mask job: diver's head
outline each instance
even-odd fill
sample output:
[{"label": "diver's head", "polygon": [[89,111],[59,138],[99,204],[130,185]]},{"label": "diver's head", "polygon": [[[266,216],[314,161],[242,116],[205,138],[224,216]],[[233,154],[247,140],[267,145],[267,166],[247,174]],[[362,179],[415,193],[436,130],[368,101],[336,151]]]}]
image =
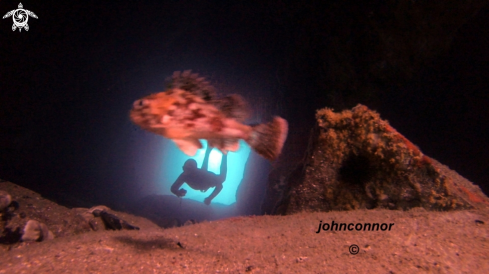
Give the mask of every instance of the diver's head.
[{"label": "diver's head", "polygon": [[183,170],[186,171],[192,171],[197,169],[197,162],[193,159],[189,159],[184,163],[183,168]]}]

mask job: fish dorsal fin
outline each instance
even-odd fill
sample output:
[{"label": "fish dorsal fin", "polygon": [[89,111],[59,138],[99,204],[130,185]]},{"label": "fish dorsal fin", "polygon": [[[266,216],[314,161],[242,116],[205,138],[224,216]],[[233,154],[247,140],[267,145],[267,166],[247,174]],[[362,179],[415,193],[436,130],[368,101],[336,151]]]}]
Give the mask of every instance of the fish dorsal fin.
[{"label": "fish dorsal fin", "polygon": [[202,146],[201,142],[197,139],[173,139],[173,140],[180,150],[189,156],[195,156],[196,153],[198,149],[202,148]]},{"label": "fish dorsal fin", "polygon": [[243,122],[249,117],[249,108],[245,100],[240,96],[236,94],[232,94],[218,99],[216,90],[205,78],[201,77],[196,73],[192,73],[189,69],[182,72],[178,71],[174,72],[172,76],[168,78],[166,87],[169,89],[179,89],[190,93],[213,105],[217,108],[228,118],[236,119],[239,122]]},{"label": "fish dorsal fin", "polygon": [[214,104],[226,117],[234,119],[240,122],[244,122],[249,116],[249,109],[247,104],[245,100],[239,95],[235,94],[232,94],[219,99],[214,100]]},{"label": "fish dorsal fin", "polygon": [[180,89],[191,93],[199,97],[208,102],[212,101],[216,95],[216,91],[214,87],[207,81],[203,77],[199,77],[198,73],[192,73],[188,70],[182,72],[178,71],[174,72],[172,76],[167,79],[167,89]]}]

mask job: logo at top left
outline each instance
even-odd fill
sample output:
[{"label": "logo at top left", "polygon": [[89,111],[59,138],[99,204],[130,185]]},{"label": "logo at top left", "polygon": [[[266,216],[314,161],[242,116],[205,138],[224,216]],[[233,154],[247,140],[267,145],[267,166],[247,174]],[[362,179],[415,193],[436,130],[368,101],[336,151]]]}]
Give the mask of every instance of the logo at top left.
[{"label": "logo at top left", "polygon": [[14,31],[18,28],[20,33],[23,27],[27,32],[29,29],[29,27],[27,23],[28,21],[29,16],[38,19],[37,15],[35,14],[31,11],[23,9],[23,7],[22,3],[19,3],[18,7],[19,8],[14,10],[10,11],[3,16],[3,19],[7,18],[11,16],[12,16],[13,20],[12,31]]}]

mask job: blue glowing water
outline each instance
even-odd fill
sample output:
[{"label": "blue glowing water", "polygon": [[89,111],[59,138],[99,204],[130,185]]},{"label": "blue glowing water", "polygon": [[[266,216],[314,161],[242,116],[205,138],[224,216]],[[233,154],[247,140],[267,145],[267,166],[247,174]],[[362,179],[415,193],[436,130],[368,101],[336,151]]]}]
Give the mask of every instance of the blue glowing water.
[{"label": "blue glowing water", "polygon": [[[198,151],[194,157],[189,157],[179,150],[173,142],[169,140],[164,140],[163,160],[161,168],[159,169],[157,178],[160,178],[160,188],[161,194],[172,195],[170,188],[173,183],[182,172],[182,166],[186,160],[192,158],[196,160],[199,168],[201,168],[207,144],[206,140],[201,140],[204,147]],[[220,203],[225,205],[229,205],[236,202],[236,195],[237,189],[243,177],[245,165],[250,153],[250,147],[244,141],[240,140],[240,147],[238,151],[234,152],[229,152],[228,157],[228,168],[226,180],[223,185],[223,190],[213,199],[212,203]],[[209,158],[208,170],[216,174],[220,174],[220,167],[222,155],[217,149],[213,149]],[[188,185],[184,184],[183,188],[187,190],[186,198],[203,202],[203,200],[211,194],[214,188],[211,188],[204,193],[200,191],[191,189]]]}]

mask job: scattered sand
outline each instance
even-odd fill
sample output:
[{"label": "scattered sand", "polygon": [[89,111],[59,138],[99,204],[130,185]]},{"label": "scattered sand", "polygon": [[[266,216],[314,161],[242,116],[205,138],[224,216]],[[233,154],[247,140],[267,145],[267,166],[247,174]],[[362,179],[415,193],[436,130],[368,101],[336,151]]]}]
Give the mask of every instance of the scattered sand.
[{"label": "scattered sand", "polygon": [[[255,216],[233,218],[168,229],[162,229],[145,219],[118,212],[114,214],[130,219],[131,224],[141,227],[140,231],[94,231],[62,236],[46,242],[18,243],[0,248],[0,273],[223,273],[411,273],[423,272],[436,273],[489,273],[489,212],[479,211],[430,212],[417,208],[409,211],[377,210],[366,210],[320,213],[302,213],[289,216]],[[338,223],[394,223],[390,231],[322,231],[317,234],[319,222],[329,223],[333,220]],[[357,255],[350,254],[349,247],[355,243],[360,249]],[[0,183],[1,190],[6,184]],[[51,207],[51,211],[58,207]]]}]

